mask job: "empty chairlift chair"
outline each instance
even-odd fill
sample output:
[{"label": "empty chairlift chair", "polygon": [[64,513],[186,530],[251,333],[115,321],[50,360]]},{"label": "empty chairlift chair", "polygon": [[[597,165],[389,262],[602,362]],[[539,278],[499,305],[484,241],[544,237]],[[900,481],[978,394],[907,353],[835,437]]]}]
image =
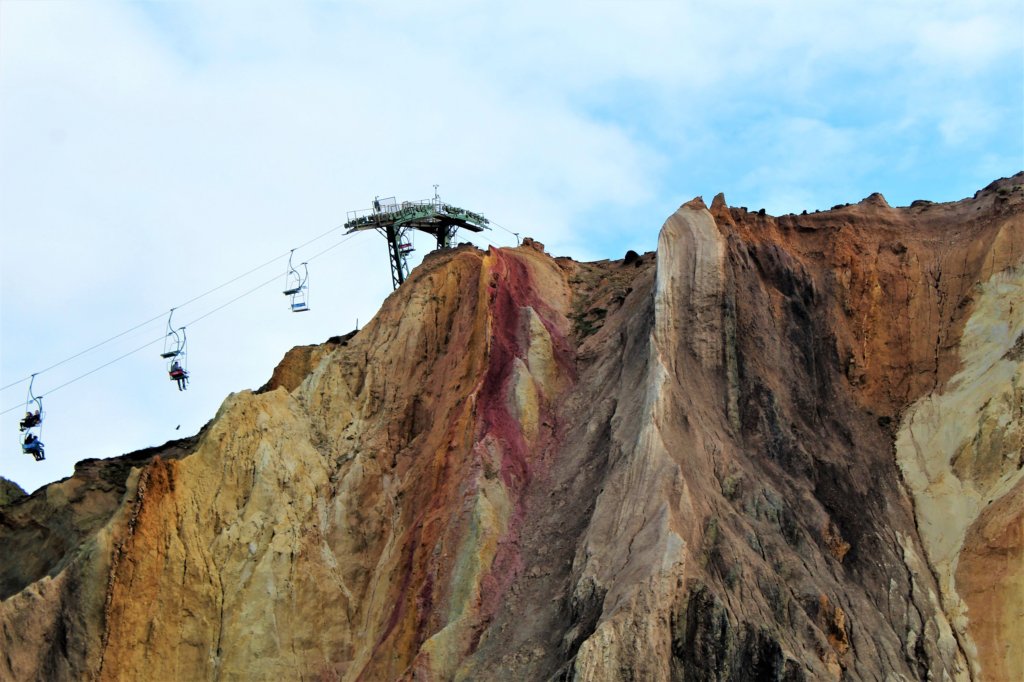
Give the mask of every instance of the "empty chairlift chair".
[{"label": "empty chairlift chair", "polygon": [[290,308],[292,312],[304,312],[309,310],[308,303],[308,265],[305,261],[299,265],[304,269],[301,273],[292,265],[293,248],[291,255],[290,253],[286,274],[286,282],[283,294],[290,298]]},{"label": "empty chairlift chair", "polygon": [[[163,350],[159,356],[164,359],[173,359],[183,352],[184,346],[184,342],[181,334],[173,328],[172,321],[174,308],[173,307],[170,311],[167,323],[167,333],[165,336]],[[181,328],[182,333],[185,328]]]}]

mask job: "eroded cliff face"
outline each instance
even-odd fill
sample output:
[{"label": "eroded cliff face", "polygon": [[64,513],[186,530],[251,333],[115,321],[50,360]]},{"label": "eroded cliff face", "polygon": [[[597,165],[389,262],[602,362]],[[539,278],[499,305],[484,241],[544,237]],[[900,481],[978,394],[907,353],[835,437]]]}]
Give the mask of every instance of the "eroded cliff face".
[{"label": "eroded cliff face", "polygon": [[723,679],[1022,679],[1024,603],[1024,416],[1024,177],[1016,175],[955,204],[890,208],[879,195],[825,213],[777,218],[696,199],[680,208],[662,228],[657,254],[589,264],[550,258],[539,244],[481,252],[468,246],[431,255],[359,333],[290,352],[261,391],[233,394],[198,436],[122,458],[81,463],[74,477],[0,506],[1,679]]}]

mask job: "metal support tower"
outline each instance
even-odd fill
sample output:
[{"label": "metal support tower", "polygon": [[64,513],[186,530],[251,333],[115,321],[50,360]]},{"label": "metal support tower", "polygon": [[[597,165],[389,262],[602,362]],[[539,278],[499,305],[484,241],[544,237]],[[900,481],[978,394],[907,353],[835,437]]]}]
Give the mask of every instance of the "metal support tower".
[{"label": "metal support tower", "polygon": [[389,258],[393,287],[397,289],[407,278],[409,272],[407,256],[413,249],[407,237],[412,230],[424,232],[434,237],[437,249],[450,248],[459,229],[464,229],[474,232],[481,232],[489,228],[487,219],[482,215],[442,202],[437,193],[435,184],[435,196],[429,200],[398,203],[394,197],[382,198],[376,196],[371,209],[349,212],[345,226],[346,234],[366,230],[375,230],[386,238],[389,251]]}]

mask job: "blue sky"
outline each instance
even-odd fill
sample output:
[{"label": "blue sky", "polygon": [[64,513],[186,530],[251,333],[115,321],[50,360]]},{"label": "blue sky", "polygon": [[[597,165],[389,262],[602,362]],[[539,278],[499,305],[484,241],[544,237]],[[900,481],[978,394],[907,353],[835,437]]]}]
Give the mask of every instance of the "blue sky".
[{"label": "blue sky", "polygon": [[[367,207],[374,195],[426,199],[437,182],[441,196],[577,259],[617,258],[628,249],[651,250],[666,215],[691,197],[724,192],[729,202],[778,214],[828,208],[881,191],[894,206],[917,200],[954,201],[1024,167],[1024,6],[1019,2],[532,2],[124,2],[0,0],[0,385],[7,385],[151,318],[340,225],[347,211]],[[343,238],[337,229],[296,254],[311,261],[311,313],[290,315],[276,282],[211,313],[280,271],[283,284],[284,258],[175,312],[176,324],[189,323],[191,390],[181,395],[167,379],[156,344],[68,385],[60,386],[163,334],[162,318],[37,377],[36,390],[46,396],[48,461],[38,464],[18,451],[17,409],[0,416],[0,473],[29,489],[70,474],[75,460],[119,454],[196,431],[229,392],[260,386],[288,347],[322,341],[370,318],[390,289],[383,242],[365,233],[317,256]],[[0,411],[24,401],[26,383],[2,390]],[[515,239],[498,229],[486,237],[501,245]]]}]

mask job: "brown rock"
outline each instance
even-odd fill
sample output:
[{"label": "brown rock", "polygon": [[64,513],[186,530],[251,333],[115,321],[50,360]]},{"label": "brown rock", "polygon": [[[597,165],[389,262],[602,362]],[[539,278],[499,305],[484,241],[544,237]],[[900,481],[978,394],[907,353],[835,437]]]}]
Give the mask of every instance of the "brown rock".
[{"label": "brown rock", "polygon": [[694,199],[665,221],[656,259],[587,263],[551,258],[531,239],[516,249],[449,249],[429,257],[356,336],[290,351],[261,391],[233,394],[198,436],[112,460],[81,462],[74,477],[0,505],[0,651],[0,679],[960,679],[1020,678],[1022,526],[1021,440],[1024,224],[1024,177],[1015,175],[962,202],[891,208],[879,194],[836,211],[777,218]]}]

